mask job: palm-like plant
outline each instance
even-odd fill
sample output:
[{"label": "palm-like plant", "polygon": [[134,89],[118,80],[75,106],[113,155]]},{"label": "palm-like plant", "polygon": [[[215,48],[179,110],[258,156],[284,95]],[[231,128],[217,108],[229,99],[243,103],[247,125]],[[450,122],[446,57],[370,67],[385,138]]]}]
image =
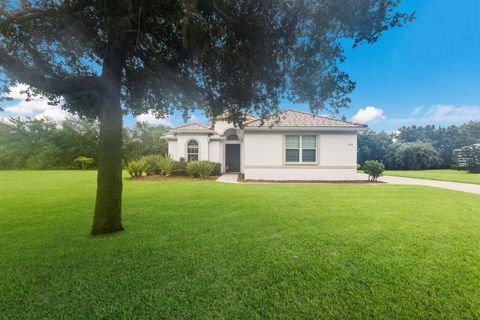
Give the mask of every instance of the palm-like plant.
[{"label": "palm-like plant", "polygon": [[89,165],[93,164],[94,160],[95,159],[88,157],[84,156],[80,156],[76,158],[75,157],[74,162],[75,164],[79,165],[82,170],[85,170]]}]

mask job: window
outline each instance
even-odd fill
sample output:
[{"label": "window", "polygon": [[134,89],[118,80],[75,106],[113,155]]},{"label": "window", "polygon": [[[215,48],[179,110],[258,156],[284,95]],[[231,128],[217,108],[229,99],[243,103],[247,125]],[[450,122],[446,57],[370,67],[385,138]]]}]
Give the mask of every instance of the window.
[{"label": "window", "polygon": [[286,151],[285,154],[285,161],[288,163],[312,163],[316,162],[316,136],[312,135],[306,135],[302,136],[298,135],[286,135],[285,147]]},{"label": "window", "polygon": [[302,162],[316,162],[316,136],[302,136]]},{"label": "window", "polygon": [[300,150],[300,136],[286,136],[286,162],[300,162],[299,158]]},{"label": "window", "polygon": [[199,157],[199,147],[198,142],[194,140],[190,140],[187,145],[187,160],[190,161],[198,161]]},{"label": "window", "polygon": [[231,134],[227,136],[226,140],[238,140],[238,138],[237,134]]}]

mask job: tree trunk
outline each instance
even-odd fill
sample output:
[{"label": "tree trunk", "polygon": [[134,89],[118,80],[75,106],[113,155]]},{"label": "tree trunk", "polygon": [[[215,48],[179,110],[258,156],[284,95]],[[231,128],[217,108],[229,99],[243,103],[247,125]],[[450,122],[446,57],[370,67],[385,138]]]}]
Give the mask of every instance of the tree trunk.
[{"label": "tree trunk", "polygon": [[100,124],[99,163],[98,168],[96,202],[92,230],[92,234],[98,234],[114,232],[123,230],[121,219],[122,203],[122,114],[120,106],[120,102],[114,103],[113,98],[107,100],[112,100],[109,107],[104,106],[101,112]]},{"label": "tree trunk", "polygon": [[97,185],[96,203],[91,234],[99,234],[115,232],[123,230],[121,218],[122,204],[122,111],[120,102],[121,76],[124,58],[118,54],[121,50],[118,45],[111,45],[105,57],[102,75],[105,90],[100,107],[100,134]]}]

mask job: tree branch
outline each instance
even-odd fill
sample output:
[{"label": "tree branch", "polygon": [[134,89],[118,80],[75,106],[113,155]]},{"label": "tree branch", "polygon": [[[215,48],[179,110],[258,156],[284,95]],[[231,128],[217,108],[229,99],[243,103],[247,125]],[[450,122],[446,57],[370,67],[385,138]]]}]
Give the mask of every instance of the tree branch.
[{"label": "tree branch", "polygon": [[82,91],[88,91],[90,94],[94,92],[98,93],[102,92],[102,88],[100,80],[97,76],[81,76],[71,77],[59,76],[49,77],[34,73],[32,68],[28,67],[22,62],[12,57],[2,49],[0,49],[0,66],[15,80],[22,82],[47,93],[55,95],[72,95],[77,94]]}]

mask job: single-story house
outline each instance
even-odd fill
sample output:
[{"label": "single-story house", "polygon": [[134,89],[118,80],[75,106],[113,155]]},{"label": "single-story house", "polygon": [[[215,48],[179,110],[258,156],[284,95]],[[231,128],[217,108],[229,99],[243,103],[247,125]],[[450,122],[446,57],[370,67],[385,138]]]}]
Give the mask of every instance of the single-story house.
[{"label": "single-story house", "polygon": [[285,110],[262,121],[249,115],[243,128],[236,127],[226,121],[224,117],[219,117],[213,120],[211,124],[202,125],[197,123],[189,124],[172,129],[166,137],[170,156],[175,160],[183,158],[189,161],[204,160],[221,163],[223,172],[244,173],[245,179],[260,180],[357,180],[357,134],[361,131],[366,130],[366,126],[359,124],[295,110]]}]

